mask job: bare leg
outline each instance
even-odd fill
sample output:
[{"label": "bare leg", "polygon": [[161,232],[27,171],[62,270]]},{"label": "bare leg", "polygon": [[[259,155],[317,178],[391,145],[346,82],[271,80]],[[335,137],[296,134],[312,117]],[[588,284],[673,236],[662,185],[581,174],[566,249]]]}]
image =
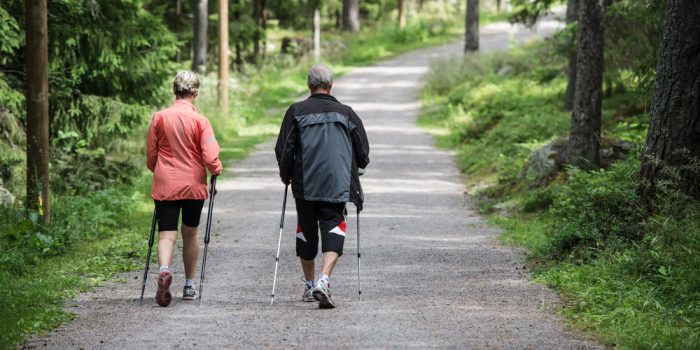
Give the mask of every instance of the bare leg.
[{"label": "bare leg", "polygon": [[314,260],[308,260],[300,259],[301,264],[304,275],[306,281],[313,281],[315,278],[314,271],[315,267],[315,263]]},{"label": "bare leg", "polygon": [[339,257],[338,253],[329,251],[323,253],[323,258],[321,270],[321,274],[325,274],[326,275],[331,276],[333,270],[337,262]]},{"label": "bare leg", "polygon": [[173,249],[176,243],[176,239],[177,231],[160,231],[158,237],[158,244],[157,248],[159,265],[161,266],[166,265],[170,265],[172,259],[173,253]]},{"label": "bare leg", "polygon": [[197,262],[199,255],[198,227],[190,227],[183,224],[181,228],[183,240],[183,250],[182,250],[186,279],[194,279],[195,274],[196,272]]}]

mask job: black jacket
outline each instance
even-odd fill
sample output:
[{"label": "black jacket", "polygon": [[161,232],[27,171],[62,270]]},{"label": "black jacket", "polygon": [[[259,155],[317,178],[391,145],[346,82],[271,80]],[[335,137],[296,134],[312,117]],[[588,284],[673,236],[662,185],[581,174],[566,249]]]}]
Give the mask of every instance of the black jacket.
[{"label": "black jacket", "polygon": [[306,100],[291,105],[285,114],[275,149],[281,178],[286,183],[292,182],[293,197],[311,201],[318,201],[334,203],[353,202],[361,210],[364,197],[359,178],[358,167],[364,169],[369,163],[369,146],[366,133],[361,120],[351,108],[338,102],[333,96],[326,94],[313,94]]}]

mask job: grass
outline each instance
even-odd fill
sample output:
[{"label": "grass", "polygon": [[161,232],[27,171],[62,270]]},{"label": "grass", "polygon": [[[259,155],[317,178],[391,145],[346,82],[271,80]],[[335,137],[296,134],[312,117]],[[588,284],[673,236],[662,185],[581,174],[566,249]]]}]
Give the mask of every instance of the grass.
[{"label": "grass", "polygon": [[[479,207],[491,223],[503,228],[501,238],[505,243],[523,246],[529,250],[535,279],[556,289],[567,302],[561,311],[572,326],[591,331],[605,345],[623,349],[691,349],[700,348],[700,262],[700,202],[684,196],[667,184],[659,197],[656,214],[650,216],[640,207],[636,191],[636,176],[640,162],[639,151],[634,149],[624,159],[612,159],[605,169],[587,172],[571,169],[546,175],[532,175],[524,171],[530,152],[568,133],[570,114],[561,111],[566,82],[564,58],[556,54],[550,43],[540,42],[506,53],[468,56],[464,61],[447,61],[435,64],[428,77],[422,98],[424,108],[418,123],[435,136],[439,146],[457,150],[459,167],[466,174],[468,191],[479,199]],[[631,80],[623,80],[628,92],[607,97],[603,103],[603,146],[624,140],[641,145],[645,140],[648,117],[645,112],[648,100],[640,99]]]}]

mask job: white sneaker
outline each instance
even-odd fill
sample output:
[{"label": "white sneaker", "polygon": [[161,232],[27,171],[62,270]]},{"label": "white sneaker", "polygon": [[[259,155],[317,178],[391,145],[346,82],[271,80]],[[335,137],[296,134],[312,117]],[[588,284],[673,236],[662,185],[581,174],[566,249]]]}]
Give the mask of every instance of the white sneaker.
[{"label": "white sneaker", "polygon": [[310,288],[306,287],[306,289],[302,297],[302,301],[305,302],[312,302],[316,301],[314,297],[313,296],[313,288]]},{"label": "white sneaker", "polygon": [[329,289],[329,285],[324,281],[320,280],[316,282],[316,286],[313,290],[312,294],[314,299],[316,299],[319,303],[319,308],[328,309],[335,308],[335,304],[331,299],[331,294]]}]

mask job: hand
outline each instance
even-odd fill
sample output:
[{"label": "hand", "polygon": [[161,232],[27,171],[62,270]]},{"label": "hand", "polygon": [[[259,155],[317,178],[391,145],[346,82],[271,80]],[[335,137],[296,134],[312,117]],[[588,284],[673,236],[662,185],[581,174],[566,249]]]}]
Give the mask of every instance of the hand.
[{"label": "hand", "polygon": [[289,185],[291,183],[291,179],[289,179],[285,181],[285,179],[284,178],[280,178],[281,182],[286,185]]},{"label": "hand", "polygon": [[358,176],[361,176],[365,174],[365,169],[363,168],[358,168]]}]

